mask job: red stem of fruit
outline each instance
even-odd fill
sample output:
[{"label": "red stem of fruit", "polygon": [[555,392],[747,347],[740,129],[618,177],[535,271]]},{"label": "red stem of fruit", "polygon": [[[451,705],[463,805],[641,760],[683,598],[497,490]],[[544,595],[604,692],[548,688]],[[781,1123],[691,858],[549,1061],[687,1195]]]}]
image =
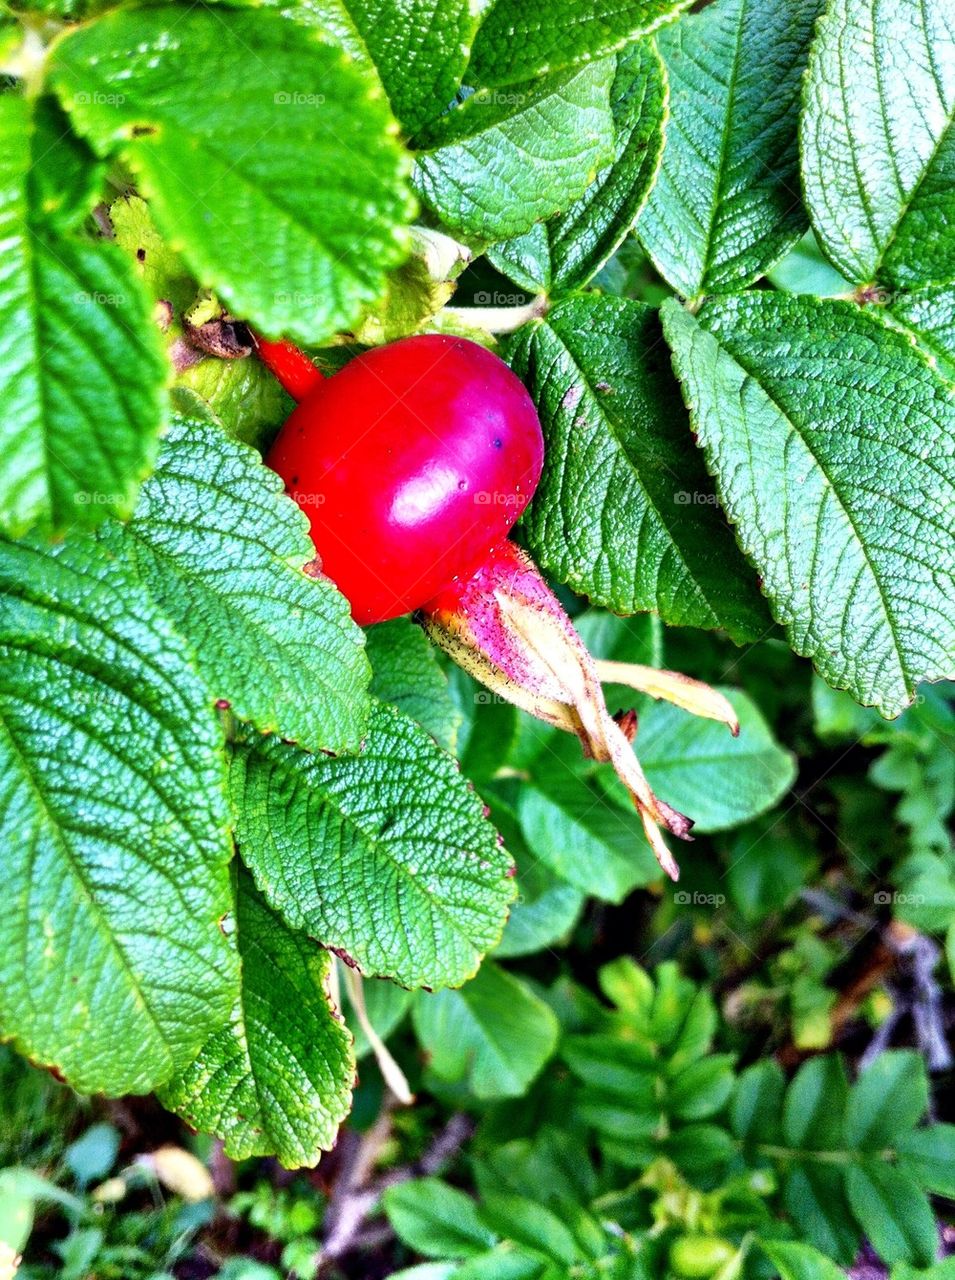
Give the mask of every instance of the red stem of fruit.
[{"label": "red stem of fruit", "polygon": [[323,375],[310,358],[291,342],[285,339],[269,341],[252,332],[252,339],[258,356],[283,387],[297,402],[301,402],[323,379]]}]

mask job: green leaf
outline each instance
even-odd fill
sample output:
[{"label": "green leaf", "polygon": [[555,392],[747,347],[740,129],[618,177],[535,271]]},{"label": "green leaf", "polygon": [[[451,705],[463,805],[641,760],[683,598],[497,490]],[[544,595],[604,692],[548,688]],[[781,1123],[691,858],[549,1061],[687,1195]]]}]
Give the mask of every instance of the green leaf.
[{"label": "green leaf", "polygon": [[844,1280],[844,1272],[829,1259],[810,1245],[794,1241],[776,1240],[759,1240],[759,1246],[773,1264],[782,1280]]},{"label": "green leaf", "polygon": [[[795,757],[777,743],[756,704],[740,691],[724,687],[720,691],[731,701],[740,722],[740,735],[734,738],[724,724],[694,716],[666,702],[653,703],[642,716],[636,745],[639,757],[652,787],[672,804],[693,816],[697,832],[712,832],[738,825],[774,806],[791,787],[796,777]],[[618,796],[615,780],[604,775]]]},{"label": "green leaf", "polygon": [[955,284],[925,286],[920,289],[900,291],[890,295],[889,308],[891,316],[905,326],[928,354],[939,362],[939,366],[951,382],[955,380]]},{"label": "green leaf", "polygon": [[770,813],[761,820],[738,829],[726,846],[727,866],[726,881],[733,904],[747,924],[757,924],[771,914],[788,906],[810,879],[816,868],[813,846],[800,831],[781,825],[778,813]]},{"label": "green leaf", "polygon": [[758,1143],[775,1143],[779,1140],[785,1081],[783,1073],[776,1060],[764,1060],[754,1064],[741,1073],[736,1082],[730,1106],[730,1121],[734,1135],[743,1142]]},{"label": "green leaf", "polygon": [[351,1037],[330,1001],[327,985],[332,958],[309,939],[290,930],[282,918],[266,904],[244,871],[237,879],[235,930],[241,964],[241,987],[229,1022],[206,1040],[194,1061],[159,1092],[163,1105],[181,1114],[191,1127],[223,1138],[227,1155],[239,1161],[254,1155],[275,1155],[286,1167],[315,1166],[322,1150],[331,1149],[340,1123],[349,1112],[355,1063]]},{"label": "green leaf", "polygon": [[835,1167],[806,1164],[793,1166],[783,1179],[782,1198],[787,1212],[802,1235],[827,1256],[844,1265],[850,1264],[856,1256],[860,1235],[847,1202],[842,1171]]},{"label": "green leaf", "polygon": [[4,272],[0,278],[0,445],[0,526],[17,535],[35,523],[55,531],[94,527],[110,513],[124,515],[132,509],[138,483],[149,468],[162,422],[166,369],[144,291],[116,246],[71,236],[62,229],[84,215],[90,202],[86,149],[69,134],[57,133],[57,115],[45,105],[32,117],[29,102],[7,94],[0,101],[0,237],[6,247]]},{"label": "green leaf", "polygon": [[912,1129],[925,1113],[929,1102],[928,1082],[922,1058],[915,1051],[890,1051],[881,1054],[862,1072],[850,1092],[846,1114],[845,1140],[849,1149],[876,1150],[891,1146],[898,1137]]},{"label": "green leaf", "polygon": [[523,524],[532,553],[545,570],[580,593],[620,614],[653,609],[672,625],[725,628],[740,643],[763,635],[768,622],[751,572],[740,557],[691,437],[662,345],[656,312],[640,303],[606,297],[582,297],[559,303],[543,321],[522,328],[508,351],[509,362],[531,391],[541,416],[546,442],[545,468],[537,493]]},{"label": "green leaf", "polygon": [[477,18],[468,0],[344,0],[351,19],[380,76],[395,115],[409,135],[443,112],[458,90],[470,55]]},{"label": "green leaf", "polygon": [[227,863],[231,855],[219,726],[184,646],[134,579],[92,542],[61,543],[54,550],[3,542],[0,548],[0,843],[4,849],[6,908],[0,917],[0,1029],[22,1051],[41,1064],[55,1066],[77,1089],[117,1094],[150,1090],[191,1059],[208,1032],[227,1018],[236,989],[235,953],[218,924],[231,907]]},{"label": "green leaf", "polygon": [[955,522],[955,394],[902,335],[850,304],[760,292],[711,304],[697,320],[673,302],[664,305],[664,324],[697,434],[740,542],[762,574],[764,590],[796,653],[811,657],[824,679],[891,717],[903,709],[921,680],[942,678],[955,669],[955,616],[946,604],[955,592],[955,567],[949,554]]},{"label": "green leaf", "polygon": [[496,957],[522,956],[553,946],[563,940],[576,923],[584,903],[584,893],[560,878],[542,861],[531,853],[524,842],[515,814],[496,801],[492,809],[492,820],[502,835],[516,862],[518,897],[511,910],[503,936],[495,951]]},{"label": "green leaf", "polygon": [[816,232],[833,263],[852,281],[904,285],[951,281],[955,273],[955,14],[947,0],[884,6],[875,0],[832,0],[820,24],[809,64],[801,138],[806,199]]},{"label": "green leaf", "polygon": [[888,1264],[903,1261],[928,1266],[935,1260],[938,1244],[938,1230],[934,1214],[927,1198],[912,1178],[894,1167],[873,1159],[864,1165],[851,1164],[846,1171],[846,1192],[853,1212],[861,1228],[881,1258]]},{"label": "green leaf", "polygon": [[844,1124],[848,1093],[845,1070],[841,1059],[833,1054],[810,1059],[800,1067],[787,1091],[783,1113],[783,1130],[786,1143],[793,1148],[815,1151],[844,1149]]},{"label": "green leaf", "polygon": [[429,1067],[440,1080],[454,1082],[466,1080],[472,1093],[480,1099],[522,1096],[556,1048],[559,1027],[555,1014],[521,980],[490,962],[484,962],[475,978],[458,990],[448,990],[418,1000],[412,1014],[416,1031],[429,1060]]},{"label": "green leaf", "polygon": [[814,21],[820,12],[821,0],[717,0],[697,15],[684,19],[658,38],[670,82],[670,118],[660,174],[638,225],[638,235],[663,277],[683,296],[733,291],[757,279],[803,235],[807,222],[800,202],[797,139],[800,86]]},{"label": "green leaf", "polygon": [[562,1217],[535,1200],[525,1196],[492,1192],[482,1198],[480,1209],[481,1217],[499,1237],[503,1237],[536,1254],[542,1254],[564,1268],[571,1268],[581,1257],[572,1234]]},{"label": "green leaf", "polygon": [[437,1178],[429,1177],[406,1182],[389,1188],[384,1194],[383,1205],[388,1218],[399,1239],[416,1252],[426,1257],[463,1259],[479,1254],[494,1245],[497,1237],[483,1225],[479,1217],[477,1206],[472,1198]]},{"label": "green leaf", "polygon": [[[367,1018],[374,1030],[382,1040],[386,1041],[402,1022],[410,1010],[416,994],[385,980],[371,980],[362,982],[362,988]],[[347,1023],[354,1039],[355,1055],[359,1060],[371,1051],[371,1046],[349,999],[347,986],[342,983],[342,1004]]]},{"label": "green leaf", "polygon": [[934,1124],[899,1135],[894,1144],[899,1156],[899,1166],[915,1178],[919,1185],[936,1194],[950,1199],[955,1197],[955,1124]]},{"label": "green leaf", "polygon": [[766,272],[768,280],[778,289],[797,294],[807,293],[818,297],[843,296],[852,293],[852,284],[835,270],[822,253],[814,233],[810,228],[792,250]]},{"label": "green leaf", "polygon": [[362,308],[383,294],[387,270],[407,256],[401,227],[413,211],[406,184],[407,162],[395,138],[395,126],[376,80],[313,32],[270,12],[198,8],[179,13],[172,25],[167,8],[116,11],[63,37],[52,54],[49,76],[75,126],[101,154],[120,152],[159,225],[203,283],[216,289],[235,311],[273,333],[285,333],[302,342],[319,342],[356,321]]},{"label": "green leaf", "polygon": [[522,786],[517,803],[517,815],[524,838],[531,852],[560,879],[584,893],[619,904],[635,887],[659,880],[660,872],[635,811],[608,799],[597,785],[567,773]]},{"label": "green leaf", "polygon": [[449,227],[491,240],[523,234],[536,221],[550,216],[581,196],[600,168],[614,159],[614,130],[608,95],[616,63],[606,58],[575,71],[558,73],[533,84],[517,86],[508,92],[481,90],[435,122],[417,142],[415,185],[423,200]]},{"label": "green leaf", "polygon": [[436,652],[421,629],[406,619],[396,619],[369,628],[366,633],[367,654],[373,670],[371,692],[379,700],[392,703],[408,716],[423,726],[445,751],[454,752],[462,718],[451,696],[448,680],[437,659]]},{"label": "green leaf", "polygon": [[696,1121],[713,1115],[720,1111],[734,1090],[733,1056],[714,1054],[690,1064],[680,1070],[669,1083],[665,1104],[668,1114],[684,1121]]},{"label": "green leaf", "polygon": [[482,955],[499,940],[513,893],[512,864],[456,765],[419,726],[392,708],[375,702],[362,755],[336,759],[306,754],[275,739],[261,739],[238,752],[232,770],[232,790],[238,840],[242,854],[271,905],[281,912],[292,928],[304,930],[372,976],[390,977],[404,985],[435,987],[461,983],[474,973]]},{"label": "green leaf", "polygon": [[482,85],[507,85],[547,72],[555,72],[621,49],[624,45],[655,30],[689,4],[692,0],[611,0],[598,6],[581,0],[553,0],[546,8],[529,5],[525,0],[495,0],[484,16],[475,41],[467,78]]},{"label": "green leaf", "polygon": [[315,556],[303,513],[281,493],[282,483],[251,448],[231,441],[215,426],[177,419],[164,440],[155,472],[144,485],[133,517],[125,527],[114,523],[104,529],[106,543],[132,564],[160,606],[193,644],[199,669],[216,698],[228,702],[237,716],[264,732],[278,732],[312,750],[340,751],[357,748],[367,720],[368,665],[362,651],[363,634],[351,619],[347,602],[328,581],[307,576],[301,568]]},{"label": "green leaf", "polygon": [[525,288],[569,291],[587,283],[614,254],[634,226],[656,176],[663,150],[663,128],[667,105],[667,87],[664,66],[652,41],[640,41],[619,54],[609,97],[617,140],[612,163],[601,169],[584,194],[562,213],[532,228],[524,236],[489,249],[487,257],[501,271],[510,275]]}]

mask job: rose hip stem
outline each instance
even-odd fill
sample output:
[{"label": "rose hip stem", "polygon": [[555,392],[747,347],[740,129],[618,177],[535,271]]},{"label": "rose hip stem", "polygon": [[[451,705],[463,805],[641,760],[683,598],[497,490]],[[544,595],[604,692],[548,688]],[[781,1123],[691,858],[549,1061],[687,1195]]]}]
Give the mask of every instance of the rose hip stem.
[{"label": "rose hip stem", "polygon": [[252,341],[258,356],[292,398],[301,403],[322,380],[324,376],[312,360],[290,341],[283,339],[273,341],[267,340],[250,330]]}]

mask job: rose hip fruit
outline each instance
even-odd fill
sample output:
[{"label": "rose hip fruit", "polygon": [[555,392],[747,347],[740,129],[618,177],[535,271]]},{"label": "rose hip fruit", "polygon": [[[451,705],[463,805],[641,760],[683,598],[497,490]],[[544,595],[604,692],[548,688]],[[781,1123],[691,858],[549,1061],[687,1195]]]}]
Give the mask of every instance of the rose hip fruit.
[{"label": "rose hip fruit", "polygon": [[266,460],[282,477],[290,494],[306,512],[323,573],[335,583],[350,602],[355,620],[362,624],[379,622],[417,609],[455,581],[472,575],[505,538],[533,495],[541,474],[544,444],[535,406],[524,386],[500,358],[474,342],[446,335],[413,336],[362,354],[331,377],[317,382],[289,417]]}]

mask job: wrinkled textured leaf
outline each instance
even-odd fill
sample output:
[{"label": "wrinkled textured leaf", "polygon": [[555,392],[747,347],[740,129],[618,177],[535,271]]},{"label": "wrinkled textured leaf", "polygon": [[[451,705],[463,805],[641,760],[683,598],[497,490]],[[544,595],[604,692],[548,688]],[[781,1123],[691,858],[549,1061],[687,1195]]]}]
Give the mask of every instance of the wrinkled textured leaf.
[{"label": "wrinkled textured leaf", "polygon": [[921,346],[932,356],[938,360],[940,369],[955,382],[955,283],[937,286],[930,285],[918,290],[900,291],[890,296],[890,314],[912,332]]},{"label": "wrinkled textured leaf", "polygon": [[948,281],[955,277],[955,10],[948,0],[922,0],[918,3],[883,4],[875,0],[832,0],[820,24],[810,60],[802,122],[803,173],[807,203],[817,234],[835,265],[853,281],[909,285]]},{"label": "wrinkled textured leaf", "polygon": [[530,389],[542,418],[546,447],[544,472],[535,499],[523,523],[530,549],[544,569],[593,601],[623,614],[652,609],[673,625],[725,628],[738,642],[762,636],[769,624],[752,574],[739,555],[689,431],[665,352],[655,311],[641,303],[596,297],[569,300],[554,307],[545,320],[522,329],[507,353],[511,364]]},{"label": "wrinkled textured leaf", "polygon": [[148,1091],[190,1060],[208,1032],[227,1018],[236,987],[235,956],[218,922],[231,906],[227,865],[230,856],[221,739],[209,696],[194,673],[187,651],[138,584],[93,543],[77,541],[46,551],[32,544],[0,543],[0,843],[4,849],[6,908],[0,916],[0,1029],[35,1061],[55,1066],[79,1089],[117,1094]]},{"label": "wrinkled textured leaf", "polygon": [[330,1003],[327,984],[332,957],[304,935],[295,933],[261,898],[247,873],[239,873],[236,899],[235,928],[241,964],[241,988],[231,1019],[205,1042],[195,1060],[160,1092],[163,1105],[180,1113],[191,1127],[223,1138],[227,1154],[238,1161],[253,1155],[276,1155],[286,1167],[313,1166],[334,1141],[338,1127],[349,1111],[355,1066],[351,1037]]},{"label": "wrinkled textured leaf", "polygon": [[266,897],[294,929],[302,929],[330,948],[345,953],[364,974],[394,978],[403,985],[435,987],[464,982],[500,936],[514,891],[510,862],[482,808],[453,762],[418,725],[385,704],[374,704],[362,755],[337,759],[308,755],[274,739],[262,739],[238,752],[232,771],[232,790],[239,847]]},{"label": "wrinkled textured leaf", "polygon": [[596,5],[585,0],[553,0],[546,6],[531,5],[525,0],[495,0],[484,15],[473,48],[469,79],[483,85],[506,85],[547,72],[557,71],[622,48],[625,44],[656,29],[689,4],[690,0],[604,0]]},{"label": "wrinkled textured leaf", "polygon": [[617,139],[613,162],[601,170],[582,196],[563,212],[533,228],[522,237],[493,247],[487,255],[495,266],[527,289],[570,290],[586,284],[615,252],[634,225],[656,176],[663,150],[663,129],[667,103],[665,69],[653,42],[642,41],[620,53],[609,97]]},{"label": "wrinkled textured leaf", "polygon": [[442,112],[458,90],[470,54],[477,18],[468,0],[343,0],[350,17],[383,83],[395,115],[408,133],[412,133]]},{"label": "wrinkled textured leaf", "polygon": [[34,524],[61,531],[71,526],[92,528],[110,514],[129,514],[138,483],[149,468],[162,420],[166,368],[150,318],[146,294],[116,247],[71,236],[64,229],[83,217],[92,199],[89,179],[98,177],[84,146],[62,131],[62,120],[46,105],[33,118],[27,101],[8,95],[0,100],[0,229],[4,247],[0,279],[0,525],[16,535]]},{"label": "wrinkled textured leaf", "polygon": [[614,59],[602,59],[576,71],[558,73],[534,84],[517,86],[506,92],[480,90],[431,126],[419,140],[414,182],[420,196],[449,227],[493,240],[522,234],[536,221],[550,216],[581,196],[599,169],[614,158],[614,130],[608,95],[615,68]]},{"label": "wrinkled textured leaf", "polygon": [[177,420],[164,440],[155,473],[144,485],[133,518],[126,526],[113,524],[103,531],[108,544],[133,565],[161,607],[192,642],[200,670],[216,697],[229,702],[235,714],[265,732],[277,731],[312,750],[340,751],[357,748],[367,719],[369,671],[360,630],[351,620],[347,603],[328,581],[309,577],[300,570],[315,555],[302,512],[281,493],[281,480],[262,465],[256,452],[229,439],[214,425]]},{"label": "wrinkled textured leaf", "polygon": [[717,0],[694,17],[685,18],[658,38],[670,82],[670,115],[661,171],[638,225],[638,235],[662,275],[683,296],[732,291],[756,279],[800,238],[807,225],[800,198],[797,139],[800,86],[815,18],[822,0]]},{"label": "wrinkled textured leaf", "polygon": [[796,653],[811,657],[824,679],[891,717],[903,709],[921,680],[943,678],[955,670],[955,569],[950,552],[955,525],[955,394],[902,335],[884,326],[876,316],[846,303],[764,293],[710,304],[697,320],[673,302],[664,306],[664,323],[692,420],[739,540],[762,574],[764,590]]},{"label": "wrinkled textured leaf", "polygon": [[159,224],[204,284],[215,287],[236,313],[250,318],[269,331],[316,343],[355,321],[362,307],[383,294],[386,272],[407,254],[401,227],[413,211],[406,184],[407,162],[394,137],[395,126],[376,80],[306,28],[270,13],[198,8],[183,12],[172,24],[164,7],[117,11],[66,36],[53,54],[49,76],[74,124],[101,154],[119,150]]},{"label": "wrinkled textured leaf", "polygon": [[520,1097],[556,1049],[559,1025],[553,1011],[519,979],[490,962],[484,962],[476,977],[458,990],[448,990],[418,1000],[413,1009],[413,1021],[421,1043],[429,1057],[429,1068],[441,1079],[454,1082],[466,1080],[471,1091],[478,1098]]}]

